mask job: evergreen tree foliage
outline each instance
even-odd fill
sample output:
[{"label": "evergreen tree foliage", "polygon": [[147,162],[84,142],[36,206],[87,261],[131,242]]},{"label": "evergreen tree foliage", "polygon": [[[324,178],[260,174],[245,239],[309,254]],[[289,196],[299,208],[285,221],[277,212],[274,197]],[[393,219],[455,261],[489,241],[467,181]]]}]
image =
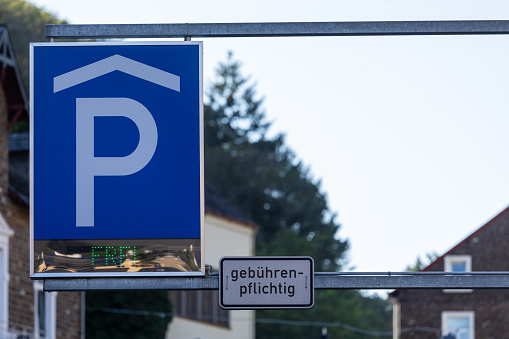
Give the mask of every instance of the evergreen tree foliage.
[{"label": "evergreen tree foliage", "polygon": [[412,272],[417,272],[422,270],[428,266],[438,258],[440,256],[435,252],[429,252],[431,253],[426,253],[426,258],[422,260],[420,256],[419,255],[416,259],[415,263],[406,267],[405,271]]},{"label": "evergreen tree foliage", "polygon": [[260,108],[264,99],[255,99],[256,91],[254,85],[249,83],[249,79],[243,77],[240,71],[241,66],[240,62],[233,60],[233,56],[230,51],[227,63],[220,63],[217,72],[217,80],[212,86],[208,96],[209,103],[205,107],[205,117],[206,121],[205,130],[205,146],[210,147],[222,146],[225,147],[232,144],[239,145],[246,143],[253,142],[265,139],[265,135],[270,125],[266,120],[265,112]]},{"label": "evergreen tree foliage", "polygon": [[[263,98],[257,98],[255,87],[241,72],[241,65],[230,53],[226,62],[218,65],[216,78],[209,91],[205,108],[205,181],[252,220],[260,226],[256,241],[256,254],[272,256],[305,255],[315,258],[315,272],[339,270],[349,243],[345,240],[338,239],[337,234],[340,226],[335,220],[336,215],[329,209],[326,195],[320,190],[320,182],[313,179],[308,170],[285,143],[284,135],[278,134],[273,137],[268,137],[270,125],[262,108]],[[367,338],[380,331],[391,332],[391,314],[389,301],[376,297],[364,297],[356,291],[340,290],[336,291],[317,291],[314,309],[308,310],[267,310],[257,311],[257,338],[319,338],[322,323],[333,323],[337,325],[328,329],[328,338]]]},{"label": "evergreen tree foliage", "polygon": [[322,328],[327,327],[327,339],[357,339],[388,338],[392,337],[392,314],[389,302],[377,296],[363,297],[356,291],[350,290],[315,290],[315,307],[309,310],[269,310],[257,311],[257,319],[256,334],[257,338],[271,339],[288,338],[320,338]]},{"label": "evergreen tree foliage", "polygon": [[326,197],[320,188],[320,182],[313,180],[308,170],[296,157],[286,144],[282,133],[271,138],[266,136],[270,125],[262,108],[263,99],[258,99],[253,85],[240,72],[241,64],[230,55],[226,63],[221,63],[217,70],[218,77],[208,94],[208,101],[205,107],[205,181],[262,228],[257,233],[257,255],[308,255],[314,258],[317,271],[339,270],[340,261],[347,247],[347,242],[337,238],[339,224],[335,222],[335,214],[329,210]]},{"label": "evergreen tree foliage", "polygon": [[172,310],[168,292],[164,291],[90,291],[86,293],[86,337],[92,339],[121,339],[125,338],[138,339],[143,339],[147,338],[156,339],[164,339],[167,327],[171,319],[170,315]]}]

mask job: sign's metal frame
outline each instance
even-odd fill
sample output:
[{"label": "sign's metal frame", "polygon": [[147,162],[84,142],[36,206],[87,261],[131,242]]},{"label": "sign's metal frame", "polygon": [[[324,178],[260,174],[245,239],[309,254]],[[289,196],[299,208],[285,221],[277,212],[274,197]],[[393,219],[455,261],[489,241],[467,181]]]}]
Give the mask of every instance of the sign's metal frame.
[{"label": "sign's metal frame", "polygon": [[[29,169],[30,179],[30,269],[31,279],[37,280],[48,279],[58,279],[75,278],[79,279],[100,277],[105,278],[120,278],[131,279],[137,277],[145,277],[150,278],[159,277],[190,276],[201,277],[205,276],[204,229],[204,216],[205,212],[204,191],[204,152],[203,99],[203,47],[201,43],[197,42],[186,42],[164,41],[159,42],[151,41],[146,42],[138,41],[133,41],[127,42],[123,41],[105,42],[73,42],[51,43],[33,43],[30,47],[30,52],[32,56],[34,47],[42,46],[47,47],[90,47],[133,46],[142,48],[145,46],[183,46],[194,45],[198,47],[198,57],[199,61],[198,78],[198,94],[199,100],[198,105],[199,113],[197,129],[199,133],[199,175],[199,205],[200,253],[198,258],[201,262],[200,266],[200,270],[192,271],[170,272],[106,272],[90,273],[86,272],[60,273],[34,273],[34,184],[33,180],[34,174],[34,152],[30,151],[30,164]],[[31,123],[30,134],[30,149],[34,151],[34,134],[33,121],[34,109],[33,105],[34,101],[34,85],[33,81],[34,63],[33,57],[30,58],[30,95],[32,103],[30,106],[30,119]]]},{"label": "sign's metal frame", "polygon": [[351,22],[272,22],[250,23],[202,23],[180,24],[106,24],[84,25],[46,25],[46,38],[73,39],[149,38],[184,38],[188,37],[199,38],[240,37],[295,37],[340,36],[384,36],[407,35],[474,35],[509,34],[509,20],[473,20],[469,21],[385,21]]},{"label": "sign's metal frame", "polygon": [[[308,309],[314,306],[314,263],[313,258],[306,256],[257,256],[255,257],[224,257],[219,260],[219,304],[221,308],[226,309]],[[253,269],[248,271],[242,270],[238,273],[236,281],[229,274],[227,270],[233,268],[244,267],[238,263],[247,264],[250,269],[253,264]],[[248,293],[246,285],[246,299],[236,296],[237,291],[242,291],[241,280],[251,288],[251,283],[255,294]],[[286,276],[272,277],[274,271],[286,271]],[[288,289],[292,284],[294,295],[288,296],[286,288],[288,282]],[[256,284],[264,286],[256,294]],[[271,272],[271,279],[264,275],[267,271]],[[290,277],[293,270],[295,277]],[[281,292],[287,295],[281,297]],[[243,271],[246,276],[241,276]],[[265,264],[265,272],[263,266]],[[250,276],[252,272],[254,276]]]},{"label": "sign's metal frame", "polygon": [[[52,41],[56,39],[114,39],[137,38],[184,38],[187,42],[193,38],[276,37],[376,36],[455,35],[509,35],[509,20],[467,20],[465,21],[382,21],[360,22],[272,22],[250,23],[203,23],[181,24],[109,24],[87,25],[46,25],[46,37]],[[463,273],[441,272],[316,272],[314,279],[314,289],[480,289],[509,288],[509,272],[473,272]],[[44,279],[44,291],[118,290],[144,289],[149,290],[214,290],[219,288],[219,277],[217,273],[201,277],[190,277],[88,278]]]}]

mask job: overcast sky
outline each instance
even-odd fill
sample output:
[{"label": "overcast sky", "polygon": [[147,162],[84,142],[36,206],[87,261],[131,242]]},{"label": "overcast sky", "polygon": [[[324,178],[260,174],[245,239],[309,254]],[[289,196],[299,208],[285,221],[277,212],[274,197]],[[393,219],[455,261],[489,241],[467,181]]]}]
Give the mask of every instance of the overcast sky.
[{"label": "overcast sky", "polygon": [[[508,66],[509,38],[505,36],[402,36],[394,37],[265,38],[228,38],[204,39],[204,66],[205,88],[213,77],[217,63],[226,59],[228,49],[244,64],[243,71],[256,81],[259,94],[264,96],[267,116],[274,121],[273,132],[285,132],[289,145],[310,169],[315,178],[322,180],[322,188],[328,195],[331,209],[337,213],[342,226],[339,236],[350,240],[349,268],[358,271],[402,271],[418,257],[430,252],[444,253],[509,205],[509,118],[508,109],[509,71]],[[74,24],[236,22],[416,20],[454,20],[509,19],[509,2],[494,0],[472,1],[333,0],[329,1],[286,1],[263,0],[248,2],[218,0],[214,1],[112,0],[105,1],[36,0],[32,2]]]}]

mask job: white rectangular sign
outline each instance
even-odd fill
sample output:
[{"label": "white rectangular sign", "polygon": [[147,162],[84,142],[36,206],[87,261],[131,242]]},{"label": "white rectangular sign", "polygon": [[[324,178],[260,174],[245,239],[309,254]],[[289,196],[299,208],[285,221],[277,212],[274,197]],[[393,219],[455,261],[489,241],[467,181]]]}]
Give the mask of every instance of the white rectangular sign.
[{"label": "white rectangular sign", "polygon": [[220,260],[219,299],[220,306],[225,309],[289,309],[312,308],[314,304],[314,260],[310,257],[224,257]]}]

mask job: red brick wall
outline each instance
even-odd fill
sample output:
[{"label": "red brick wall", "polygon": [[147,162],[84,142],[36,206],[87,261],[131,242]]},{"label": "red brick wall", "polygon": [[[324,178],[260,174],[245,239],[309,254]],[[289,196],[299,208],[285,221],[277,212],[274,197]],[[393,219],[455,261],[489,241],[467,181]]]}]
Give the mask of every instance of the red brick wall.
[{"label": "red brick wall", "polygon": [[[8,175],[8,149],[7,116],[6,104],[2,89],[0,84],[0,210],[14,233],[9,240],[9,272],[10,276],[9,287],[9,329],[19,332],[33,333],[34,321],[34,294],[33,283],[30,278],[29,265],[30,236],[29,227],[29,208],[12,202],[7,198]],[[57,338],[63,338],[80,339],[80,314],[81,300],[79,292],[57,293]]]},{"label": "red brick wall", "polygon": [[[470,293],[447,293],[440,289],[438,290],[401,290],[397,296],[400,306],[402,339],[414,338],[419,339],[436,339],[438,334],[431,332],[425,332],[424,328],[441,329],[441,311],[475,311],[475,338],[504,338],[508,336],[509,330],[509,289],[475,289]],[[506,210],[464,241],[450,251],[447,255],[472,255],[472,271],[509,271],[509,251],[506,250],[509,243],[509,211]],[[444,260],[441,258],[425,270],[429,271],[444,271]]]},{"label": "red brick wall", "polygon": [[19,331],[26,330],[32,330],[34,322],[34,301],[33,284],[29,277],[29,243],[28,220],[28,208],[13,204],[7,204],[7,210],[4,214],[6,221],[14,233],[9,242],[9,270],[10,274],[9,291],[9,318],[10,326]]},{"label": "red brick wall", "polygon": [[81,292],[59,292],[57,299],[57,338],[73,338],[78,339],[80,338],[81,310]]}]

